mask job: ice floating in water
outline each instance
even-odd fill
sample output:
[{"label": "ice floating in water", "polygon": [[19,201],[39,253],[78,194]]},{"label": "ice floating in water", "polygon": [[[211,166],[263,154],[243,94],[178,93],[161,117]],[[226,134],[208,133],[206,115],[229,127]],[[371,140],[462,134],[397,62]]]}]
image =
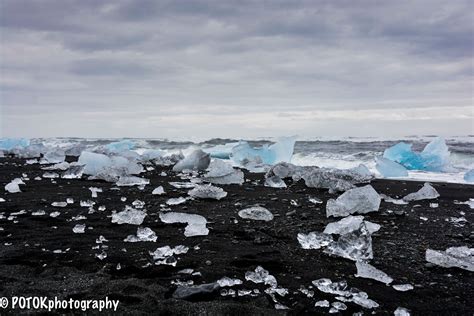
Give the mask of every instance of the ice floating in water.
[{"label": "ice floating in water", "polygon": [[132,150],[135,148],[135,143],[129,140],[120,140],[122,141],[114,142],[110,143],[105,146],[106,149],[112,152],[120,152]]},{"label": "ice floating in water", "polygon": [[378,193],[373,188],[370,184],[365,186],[351,189],[339,196],[336,200],[332,199],[329,199],[326,206],[326,213],[327,217],[334,216],[336,217],[345,216],[355,213],[362,213],[362,214],[370,212],[378,211],[380,205],[381,199]]},{"label": "ice floating in water", "polygon": [[156,233],[151,229],[147,227],[139,227],[138,226],[136,235],[130,235],[123,241],[127,242],[156,242],[157,238]]},{"label": "ice floating in water", "polygon": [[362,223],[358,230],[352,232],[344,235],[341,235],[337,241],[330,243],[324,252],[328,254],[338,256],[352,260],[357,261],[372,259],[373,258],[372,245],[372,241],[371,236],[365,224],[366,223]]},{"label": "ice floating in water", "polygon": [[168,212],[166,213],[160,213],[159,217],[160,217],[161,221],[165,223],[186,223],[187,225],[185,229],[184,235],[187,237],[198,236],[203,236],[208,235],[209,231],[206,226],[207,220],[203,216],[195,214],[191,214],[174,212]]},{"label": "ice floating in water", "polygon": [[389,148],[384,151],[383,157],[401,164],[405,167],[410,170],[442,171],[444,171],[449,165],[450,153],[443,138],[438,137],[425,146],[425,147],[421,153],[413,152],[411,148],[412,145],[401,142]]},{"label": "ice floating in water", "polygon": [[404,197],[403,198],[404,201],[414,201],[428,199],[435,199],[439,197],[440,196],[438,192],[428,183],[424,183],[423,187],[418,191],[414,193],[409,194]]},{"label": "ice floating in water", "polygon": [[166,201],[166,204],[169,205],[178,205],[183,203],[187,201],[187,199],[183,197],[180,197],[176,198],[171,198]]},{"label": "ice floating in water", "polygon": [[328,234],[315,232],[311,232],[308,234],[298,233],[297,237],[298,241],[303,249],[319,249],[326,246],[330,244],[333,240],[332,236]]},{"label": "ice floating in water", "polygon": [[259,158],[262,162],[262,163],[272,165],[281,162],[290,162],[293,154],[296,137],[284,137],[279,139],[277,143],[270,145],[265,145],[259,148],[253,148],[247,142],[243,141],[234,147],[232,149],[231,158],[237,165],[244,165],[248,161],[254,161]]},{"label": "ice floating in water", "polygon": [[218,283],[220,287],[231,287],[237,285],[239,285],[243,283],[242,280],[238,279],[235,279],[227,277],[224,277],[220,279],[216,282]]},{"label": "ice floating in water", "polygon": [[244,180],[244,174],[241,170],[235,169],[229,164],[223,161],[218,159],[214,159],[210,164],[207,169],[207,173],[203,175],[203,180],[215,184],[243,184]]},{"label": "ice floating in water", "polygon": [[408,309],[407,309],[403,307],[397,307],[397,308],[394,312],[394,316],[409,316],[411,315]]},{"label": "ice floating in water", "polygon": [[73,232],[76,233],[85,233],[85,231],[86,225],[82,224],[76,224],[73,228]]},{"label": "ice floating in water", "polygon": [[123,157],[117,156],[111,157],[101,154],[83,151],[79,157],[78,162],[79,165],[85,165],[84,173],[90,175],[101,178],[105,180],[113,182],[120,176],[125,175],[135,175],[141,173],[143,170],[142,166]]},{"label": "ice floating in water", "polygon": [[273,215],[270,211],[263,207],[259,206],[255,206],[241,210],[238,214],[241,218],[248,219],[265,221],[269,221],[273,220],[274,216]]},{"label": "ice floating in water", "polygon": [[173,171],[178,172],[185,170],[204,170],[209,167],[210,161],[210,155],[206,153],[199,149],[194,151],[188,156],[176,163],[173,168]]},{"label": "ice floating in water", "polygon": [[15,148],[24,148],[30,145],[30,143],[29,139],[21,138],[17,139],[11,138],[8,138],[4,139],[0,139],[0,149],[9,151]]},{"label": "ice floating in water", "polygon": [[400,177],[408,177],[408,172],[406,168],[402,165],[398,163],[388,159],[381,157],[377,157],[375,158],[376,162],[376,168],[380,173],[383,177],[389,178]]},{"label": "ice floating in water", "polygon": [[21,192],[20,188],[19,187],[20,184],[24,185],[25,184],[20,178],[16,178],[6,185],[5,186],[5,191],[9,192],[10,193],[17,193]]},{"label": "ice floating in water", "polygon": [[465,173],[463,179],[467,182],[474,183],[474,169],[471,169],[471,170]]},{"label": "ice floating in water", "polygon": [[210,185],[198,185],[188,192],[188,195],[195,198],[206,199],[214,199],[219,200],[227,196],[227,192],[225,192],[222,188],[213,186],[209,184]]},{"label": "ice floating in water", "polygon": [[153,196],[154,195],[161,195],[165,193],[165,192],[162,186],[160,186],[156,188],[152,191]]},{"label": "ice floating in water", "polygon": [[150,254],[153,258],[155,260],[155,264],[158,265],[167,265],[176,266],[177,261],[174,257],[174,255],[184,254],[188,252],[189,248],[185,246],[181,245],[179,245],[173,248],[169,247],[171,246],[166,246],[158,248],[153,252],[150,252]]},{"label": "ice floating in water", "polygon": [[337,234],[342,235],[347,234],[359,229],[361,224],[364,222],[370,234],[374,233],[380,229],[380,225],[368,221],[364,221],[364,216],[354,216],[350,215],[336,222],[330,223],[328,224],[323,232],[325,234]]},{"label": "ice floating in water", "polygon": [[120,176],[119,180],[116,183],[117,186],[143,186],[149,184],[150,181],[147,179],[134,176]]},{"label": "ice floating in water", "polygon": [[357,261],[356,264],[357,272],[355,276],[357,277],[366,278],[372,279],[386,284],[387,285],[389,284],[394,280],[384,272],[378,269],[367,263],[361,261]]},{"label": "ice floating in water", "polygon": [[440,251],[428,249],[427,248],[425,256],[427,261],[445,268],[456,267],[470,271],[474,273],[474,248],[469,248],[465,246],[460,247],[450,247],[444,251]]},{"label": "ice floating in water", "polygon": [[144,211],[135,209],[129,206],[126,206],[124,210],[120,212],[112,214],[112,218],[111,222],[114,223],[120,224],[124,224],[141,225],[143,222],[147,214]]},{"label": "ice floating in water", "polygon": [[413,285],[409,284],[400,284],[396,285],[392,285],[392,286],[395,290],[403,292],[407,291],[412,290],[414,289]]}]

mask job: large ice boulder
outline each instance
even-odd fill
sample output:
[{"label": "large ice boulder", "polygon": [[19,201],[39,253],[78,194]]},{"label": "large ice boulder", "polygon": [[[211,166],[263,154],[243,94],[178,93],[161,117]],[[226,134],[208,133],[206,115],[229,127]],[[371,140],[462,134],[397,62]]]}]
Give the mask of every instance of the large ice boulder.
[{"label": "large ice boulder", "polygon": [[435,199],[439,197],[440,196],[436,189],[432,187],[429,183],[424,183],[423,187],[419,190],[417,192],[411,193],[402,198],[404,199],[403,200],[407,202],[411,201],[415,201],[427,199]]},{"label": "large ice boulder", "polygon": [[360,214],[371,212],[378,211],[381,202],[381,198],[371,185],[365,185],[367,186],[354,188],[347,191],[341,195],[336,200],[332,199],[329,199],[326,206],[326,211],[327,217],[333,216],[338,217],[347,216],[356,213],[362,213]]},{"label": "large ice boulder", "polygon": [[81,153],[81,154],[78,160],[78,165],[84,165],[85,167],[83,173],[94,176],[99,176],[102,178],[107,175],[114,181],[113,179],[117,180],[119,176],[128,175],[138,174],[143,171],[143,167],[135,162],[120,156],[114,156],[110,157],[106,155],[85,151]]},{"label": "large ice boulder", "polygon": [[411,149],[412,145],[407,143],[401,142],[385,150],[383,156],[385,158],[399,163],[410,170],[442,171],[444,171],[449,165],[450,153],[444,139],[440,137],[438,137],[425,146],[425,147],[421,153],[415,152]]},{"label": "large ice boulder", "polygon": [[244,180],[244,174],[241,170],[235,169],[230,164],[223,161],[219,159],[214,159],[209,165],[207,169],[207,173],[203,175],[203,180],[215,184],[243,184]]},{"label": "large ice boulder", "polygon": [[246,162],[251,161],[260,160],[263,164],[273,165],[280,162],[290,162],[293,154],[296,137],[283,137],[278,140],[278,142],[271,145],[264,145],[259,148],[254,148],[247,142],[243,141],[234,147],[232,149],[231,158],[237,165],[244,165]]},{"label": "large ice boulder", "polygon": [[210,155],[206,153],[199,149],[197,149],[174,165],[173,171],[178,172],[185,170],[204,170],[209,167],[210,161]]},{"label": "large ice boulder", "polygon": [[30,145],[30,141],[29,139],[21,138],[4,138],[0,139],[0,150],[4,150],[8,151],[13,149],[16,148],[24,148]]},{"label": "large ice boulder", "polygon": [[398,177],[406,177],[408,176],[408,172],[406,168],[402,165],[398,163],[388,159],[381,157],[377,157],[375,158],[376,162],[376,168],[380,173],[383,177],[389,178]]}]

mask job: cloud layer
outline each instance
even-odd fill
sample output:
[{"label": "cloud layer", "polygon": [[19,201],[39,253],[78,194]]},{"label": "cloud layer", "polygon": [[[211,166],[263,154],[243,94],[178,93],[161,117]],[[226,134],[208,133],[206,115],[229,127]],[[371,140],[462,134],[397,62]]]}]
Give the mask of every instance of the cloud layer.
[{"label": "cloud layer", "polygon": [[0,2],[1,48],[0,54],[1,128],[3,136],[168,137],[250,137],[300,134],[306,137],[331,135],[344,136],[431,134],[457,135],[474,133],[473,78],[473,41],[474,5],[472,1],[273,1],[134,1],[6,0]]}]

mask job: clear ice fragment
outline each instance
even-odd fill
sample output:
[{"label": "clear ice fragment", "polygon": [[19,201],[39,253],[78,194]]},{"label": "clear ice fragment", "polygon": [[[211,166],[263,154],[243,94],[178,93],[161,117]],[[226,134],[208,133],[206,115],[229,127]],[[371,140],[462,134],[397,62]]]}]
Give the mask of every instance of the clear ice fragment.
[{"label": "clear ice fragment", "polygon": [[332,199],[329,199],[326,206],[326,213],[327,217],[333,216],[337,217],[346,216],[356,213],[363,213],[361,214],[378,211],[380,205],[381,199],[378,193],[373,188],[370,184],[365,186],[355,188],[347,191],[341,195],[336,200]]},{"label": "clear ice fragment", "polygon": [[434,264],[447,268],[456,267],[473,272],[474,272],[474,248],[469,248],[465,246],[459,247],[450,247],[444,251],[440,251],[429,249],[426,250],[425,256],[427,261]]},{"label": "clear ice fragment", "polygon": [[326,246],[330,244],[333,240],[332,236],[324,233],[312,232],[308,234],[299,233],[297,236],[298,241],[303,249],[319,249]]},{"label": "clear ice fragment", "polygon": [[267,209],[263,207],[259,206],[253,206],[239,211],[238,215],[242,218],[247,219],[266,221],[272,221],[274,217],[272,213]]},{"label": "clear ice fragment", "polygon": [[210,185],[198,185],[188,192],[188,195],[195,198],[206,199],[214,199],[219,200],[227,196],[227,192],[225,192],[222,188],[214,186],[209,184]]},{"label": "clear ice fragment", "polygon": [[112,214],[112,218],[111,222],[114,223],[120,224],[124,224],[141,225],[143,222],[147,214],[143,211],[141,210],[137,210],[129,206],[126,206],[124,210],[120,212],[114,213]]},{"label": "clear ice fragment", "polygon": [[415,201],[427,199],[435,199],[439,197],[440,196],[438,192],[428,183],[424,183],[423,187],[418,191],[407,195],[402,199],[405,201]]},{"label": "clear ice fragment", "polygon": [[384,272],[380,270],[369,264],[362,261],[357,261],[356,264],[357,272],[355,276],[357,277],[366,278],[372,279],[386,284],[387,285],[389,284],[394,280]]},{"label": "clear ice fragment", "polygon": [[402,177],[406,177],[408,176],[408,172],[406,168],[402,165],[398,163],[388,159],[381,157],[377,157],[375,158],[376,162],[376,168],[383,177],[388,178]]},{"label": "clear ice fragment", "polygon": [[184,235],[187,237],[198,236],[203,236],[208,235],[209,231],[206,226],[207,220],[202,216],[197,214],[193,214],[174,212],[168,212],[166,213],[160,213],[159,217],[160,217],[161,221],[165,223],[186,223],[187,225],[185,229]]}]

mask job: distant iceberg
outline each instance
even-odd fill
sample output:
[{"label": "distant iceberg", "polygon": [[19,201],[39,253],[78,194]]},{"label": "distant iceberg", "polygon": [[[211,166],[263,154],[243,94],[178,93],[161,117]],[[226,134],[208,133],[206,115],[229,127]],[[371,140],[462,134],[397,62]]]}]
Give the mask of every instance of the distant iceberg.
[{"label": "distant iceberg", "polygon": [[104,147],[109,150],[109,151],[118,153],[119,152],[127,151],[132,150],[135,148],[135,143],[129,140],[125,139],[117,142],[115,142],[110,143]]},{"label": "distant iceberg", "polygon": [[281,137],[276,144],[268,145],[263,145],[262,147],[258,148],[251,147],[249,143],[244,141],[240,142],[239,144],[232,148],[232,152],[230,157],[237,165],[242,165],[250,161],[260,161],[264,164],[273,165],[280,162],[290,162],[293,155],[294,147],[296,141],[296,137]]},{"label": "distant iceberg", "polygon": [[474,169],[471,169],[471,170],[465,173],[464,176],[464,180],[467,182],[474,183]]},{"label": "distant iceberg", "polygon": [[21,138],[2,138],[4,139],[0,139],[0,150],[11,150],[15,148],[24,148],[30,145],[30,141],[29,139]]},{"label": "distant iceberg", "polygon": [[398,163],[410,170],[441,171],[445,171],[450,163],[450,153],[444,139],[440,137],[438,137],[425,146],[425,147],[421,153],[415,152],[411,149],[412,145],[407,143],[401,142],[385,150],[383,156],[385,158]]},{"label": "distant iceberg", "polygon": [[218,145],[211,147],[207,148],[203,148],[202,150],[210,155],[212,158],[229,159],[232,152],[232,150],[235,146],[239,145],[239,142],[234,142],[230,143],[227,143],[223,145]]}]

